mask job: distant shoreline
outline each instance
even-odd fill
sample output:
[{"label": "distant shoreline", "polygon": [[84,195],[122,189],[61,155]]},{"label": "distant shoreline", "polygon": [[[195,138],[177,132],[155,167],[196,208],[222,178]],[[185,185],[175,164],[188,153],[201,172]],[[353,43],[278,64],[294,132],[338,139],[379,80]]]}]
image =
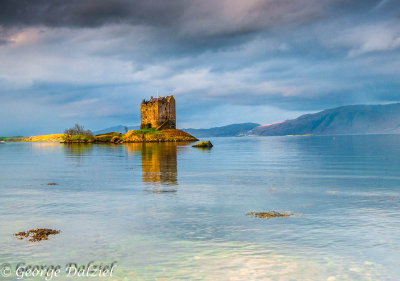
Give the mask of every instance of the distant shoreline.
[{"label": "distant shoreline", "polygon": [[[0,137],[0,143],[30,142],[36,142],[59,143],[89,143],[93,144],[104,143],[115,143],[110,141],[111,139],[107,141],[102,141],[98,140],[92,141],[78,141],[66,142],[61,139],[55,139],[51,136],[58,135],[64,135],[62,134],[54,134],[50,135],[42,135],[26,137]],[[353,136],[368,136],[391,135],[395,136],[400,135],[399,133],[368,133],[364,134],[356,133],[352,134],[338,134],[316,135],[312,134],[294,135],[265,135],[267,136],[259,135],[230,136],[205,136],[203,137],[222,138],[239,138],[246,137],[253,138],[276,137],[330,137]],[[169,142],[189,142],[198,141],[198,139],[194,137],[190,139],[173,139],[169,140],[157,139],[150,139],[127,141],[119,142],[122,143],[146,143]],[[99,137],[107,137],[110,133],[107,134],[95,135],[94,138]]]},{"label": "distant shoreline", "polygon": [[152,129],[147,129],[143,130],[133,130],[129,131],[125,134],[114,132],[96,135],[74,135],[58,134],[42,135],[27,137],[6,137],[0,138],[0,141],[11,142],[56,142],[69,144],[70,143],[108,143],[112,144],[131,143],[145,143],[150,142],[154,143],[159,142],[191,142],[198,141],[197,138],[181,130],[173,129],[168,129],[159,131]]}]

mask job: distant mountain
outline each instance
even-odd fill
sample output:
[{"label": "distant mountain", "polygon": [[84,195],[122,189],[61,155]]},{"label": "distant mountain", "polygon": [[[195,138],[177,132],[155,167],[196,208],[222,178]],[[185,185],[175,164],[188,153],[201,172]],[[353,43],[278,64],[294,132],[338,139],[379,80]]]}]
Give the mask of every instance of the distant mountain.
[{"label": "distant mountain", "polygon": [[250,131],[249,135],[269,136],[292,135],[298,135],[311,134],[318,135],[341,134],[365,134],[388,133],[400,133],[400,102],[395,104],[379,105],[359,105],[345,106],[326,110],[313,114],[309,114],[303,115],[295,119],[269,125],[259,126]]},{"label": "distant mountain", "polygon": [[[215,127],[207,129],[192,129],[194,128],[182,129],[182,130],[197,137],[223,137],[236,136],[247,135],[248,132],[253,129],[260,125],[256,123],[243,123],[239,124],[233,124],[225,126],[219,127]],[[92,132],[95,135],[108,133],[112,132],[116,132],[125,133],[125,126],[119,125],[96,131]],[[140,129],[140,126],[128,126],[128,130],[136,130]]]},{"label": "distant mountain", "polygon": [[219,127],[215,127],[207,129],[192,129],[194,128],[182,129],[182,130],[196,137],[227,137],[236,136],[247,135],[249,131],[255,128],[261,124],[253,123],[242,123],[240,124],[233,124],[225,126]]},{"label": "distant mountain", "polygon": [[[97,131],[92,132],[94,136],[95,135],[102,134],[113,132],[125,133],[125,126],[121,125],[119,125],[117,126],[111,127]],[[137,130],[141,127],[139,126],[127,126],[128,128],[128,130]]]}]

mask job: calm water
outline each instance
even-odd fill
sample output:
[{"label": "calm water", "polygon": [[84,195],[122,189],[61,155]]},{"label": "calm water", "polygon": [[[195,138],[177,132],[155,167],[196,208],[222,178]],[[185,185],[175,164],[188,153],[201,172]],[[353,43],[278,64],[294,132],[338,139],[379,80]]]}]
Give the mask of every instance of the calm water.
[{"label": "calm water", "polygon": [[[113,277],[102,280],[363,280],[400,280],[400,136],[373,136],[226,138],[211,139],[215,146],[210,150],[199,150],[187,145],[164,144],[96,145],[68,145],[48,143],[0,143],[0,263],[9,263],[13,266],[20,262],[35,265],[64,265],[70,262],[85,264],[91,261],[106,262],[118,261]],[[61,234],[39,243],[16,240],[13,233],[39,227],[61,229]],[[270,210],[294,212],[296,216],[286,218],[258,219],[245,215],[251,211],[266,211]],[[68,278],[64,276],[55,280],[87,280],[84,278]],[[48,186],[48,182],[56,182],[57,186]]]}]

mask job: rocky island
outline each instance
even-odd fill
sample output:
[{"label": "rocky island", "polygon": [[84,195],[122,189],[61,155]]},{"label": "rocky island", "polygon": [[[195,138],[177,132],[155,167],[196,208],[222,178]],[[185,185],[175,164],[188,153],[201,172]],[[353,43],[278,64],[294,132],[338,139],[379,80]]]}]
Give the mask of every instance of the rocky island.
[{"label": "rocky island", "polygon": [[144,98],[141,104],[141,123],[140,130],[132,130],[127,132],[122,141],[125,142],[169,142],[192,141],[197,141],[198,139],[183,131],[176,129],[176,115],[175,98],[172,96],[152,98],[151,96],[147,102]]}]

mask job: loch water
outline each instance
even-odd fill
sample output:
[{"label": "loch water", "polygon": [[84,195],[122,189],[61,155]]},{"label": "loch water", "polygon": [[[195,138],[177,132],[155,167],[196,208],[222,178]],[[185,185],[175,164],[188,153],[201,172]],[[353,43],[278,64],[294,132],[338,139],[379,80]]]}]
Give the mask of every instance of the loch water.
[{"label": "loch water", "polygon": [[[314,136],[210,138],[215,147],[211,149],[199,149],[185,143],[102,145],[66,145],[58,143],[0,143],[0,264],[10,264],[12,268],[22,262],[28,265],[60,265],[64,267],[68,263],[87,264],[92,261],[104,264],[118,262],[112,276],[101,280],[345,280],[400,280],[400,135],[368,135],[364,136]],[[38,243],[15,239],[13,233],[35,228],[60,229],[61,233]],[[247,216],[247,212],[271,210],[294,213],[291,217],[263,219]],[[64,275],[52,280],[100,280],[95,278],[71,278]],[[3,280],[18,280],[15,274]],[[23,280],[45,280],[38,277]]]}]

